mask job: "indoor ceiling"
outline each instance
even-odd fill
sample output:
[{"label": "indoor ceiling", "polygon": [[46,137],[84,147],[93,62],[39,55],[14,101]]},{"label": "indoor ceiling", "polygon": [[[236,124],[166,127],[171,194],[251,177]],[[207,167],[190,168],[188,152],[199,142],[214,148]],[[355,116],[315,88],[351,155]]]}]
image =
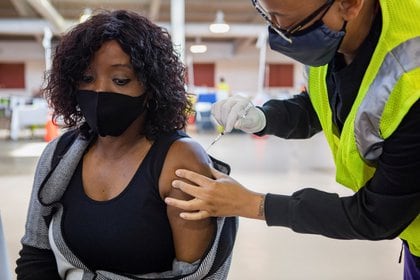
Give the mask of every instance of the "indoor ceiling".
[{"label": "indoor ceiling", "polygon": [[[77,22],[84,10],[88,8],[92,10],[103,9],[113,10],[118,9],[126,9],[135,11],[147,16],[154,21],[170,28],[171,16],[171,0],[44,0],[0,0],[0,40],[34,38],[39,40],[42,36],[44,27],[47,23],[57,36],[69,26]],[[236,44],[255,44],[258,34],[265,30],[264,22],[251,5],[251,0],[185,0],[185,29],[186,41],[192,42],[198,38],[203,41],[230,42]],[[217,11],[223,11],[224,19],[231,27],[229,32],[222,34],[213,34],[208,29],[208,25],[214,21]]]}]

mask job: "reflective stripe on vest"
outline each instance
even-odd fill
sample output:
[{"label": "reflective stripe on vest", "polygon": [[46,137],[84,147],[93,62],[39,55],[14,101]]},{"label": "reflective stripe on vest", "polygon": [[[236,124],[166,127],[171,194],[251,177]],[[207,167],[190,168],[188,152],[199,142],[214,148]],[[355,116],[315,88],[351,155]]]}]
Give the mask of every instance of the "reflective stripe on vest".
[{"label": "reflective stripe on vest", "polygon": [[382,149],[383,139],[380,132],[380,122],[385,105],[392,90],[403,74],[412,70],[420,66],[420,36],[409,40],[399,45],[387,54],[381,66],[375,79],[369,88],[364,99],[357,112],[355,123],[355,131],[356,143],[361,156],[368,162],[372,163],[377,160],[382,153]]}]

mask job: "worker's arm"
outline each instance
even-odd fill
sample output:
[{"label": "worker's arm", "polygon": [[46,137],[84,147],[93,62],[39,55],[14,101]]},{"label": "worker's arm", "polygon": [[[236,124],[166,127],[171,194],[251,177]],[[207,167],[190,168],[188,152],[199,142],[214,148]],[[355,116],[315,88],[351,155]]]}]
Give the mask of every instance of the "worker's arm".
[{"label": "worker's arm", "polygon": [[266,119],[266,126],[264,130],[255,134],[260,135],[264,135],[266,134],[275,135],[282,138],[289,139],[300,139],[309,138],[322,130],[319,120],[311,103],[307,92],[302,92],[290,99],[280,100],[274,99],[267,102],[261,107]]},{"label": "worker's arm", "polygon": [[313,189],[302,189],[291,196],[275,195],[271,194],[267,195],[265,203],[265,214],[268,225],[289,227],[298,232],[320,234],[334,238],[353,239],[367,239],[374,240],[395,238],[420,212],[420,176],[418,176],[420,168],[420,111],[420,100],[413,106],[393,135],[384,141],[383,153],[379,159],[376,172],[371,180],[353,196],[340,198],[335,194],[331,194]]}]

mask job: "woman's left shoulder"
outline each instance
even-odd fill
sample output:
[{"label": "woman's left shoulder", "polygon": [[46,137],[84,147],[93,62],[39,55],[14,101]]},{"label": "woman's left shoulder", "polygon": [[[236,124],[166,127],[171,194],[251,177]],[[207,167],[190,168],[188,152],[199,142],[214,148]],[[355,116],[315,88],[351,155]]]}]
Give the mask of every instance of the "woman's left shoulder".
[{"label": "woman's left shoulder", "polygon": [[185,159],[181,161],[185,161],[190,160],[196,163],[198,161],[202,161],[207,164],[210,162],[209,158],[207,154],[201,144],[194,139],[190,137],[181,137],[174,141],[171,146],[168,152],[168,157],[174,157],[180,159]]},{"label": "woman's left shoulder", "polygon": [[202,146],[195,140],[189,137],[181,137],[172,142],[166,155],[159,181],[161,196],[164,197],[176,190],[170,186],[173,180],[178,179],[174,172],[178,169],[188,169],[197,172],[206,176],[210,176],[211,172],[210,168],[211,164],[211,160]]}]

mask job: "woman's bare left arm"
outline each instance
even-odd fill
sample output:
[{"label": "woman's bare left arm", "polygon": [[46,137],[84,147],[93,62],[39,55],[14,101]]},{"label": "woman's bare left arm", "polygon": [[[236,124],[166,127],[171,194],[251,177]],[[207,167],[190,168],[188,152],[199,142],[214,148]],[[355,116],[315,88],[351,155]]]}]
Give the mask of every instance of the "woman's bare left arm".
[{"label": "woman's bare left arm", "polygon": [[[170,148],[166,157],[159,181],[159,185],[160,193],[163,199],[168,196],[184,200],[189,200],[193,198],[185,193],[171,186],[173,180],[178,179],[174,171],[180,168],[192,170],[206,176],[211,176],[210,166],[211,162],[203,148],[193,140],[189,138],[183,138],[174,142]],[[175,251],[177,260],[183,261],[191,263],[201,258],[208,247],[213,237],[215,226],[214,219],[210,218],[197,221],[188,221],[180,217],[181,209],[171,206],[167,206],[167,214],[172,229]]]}]

